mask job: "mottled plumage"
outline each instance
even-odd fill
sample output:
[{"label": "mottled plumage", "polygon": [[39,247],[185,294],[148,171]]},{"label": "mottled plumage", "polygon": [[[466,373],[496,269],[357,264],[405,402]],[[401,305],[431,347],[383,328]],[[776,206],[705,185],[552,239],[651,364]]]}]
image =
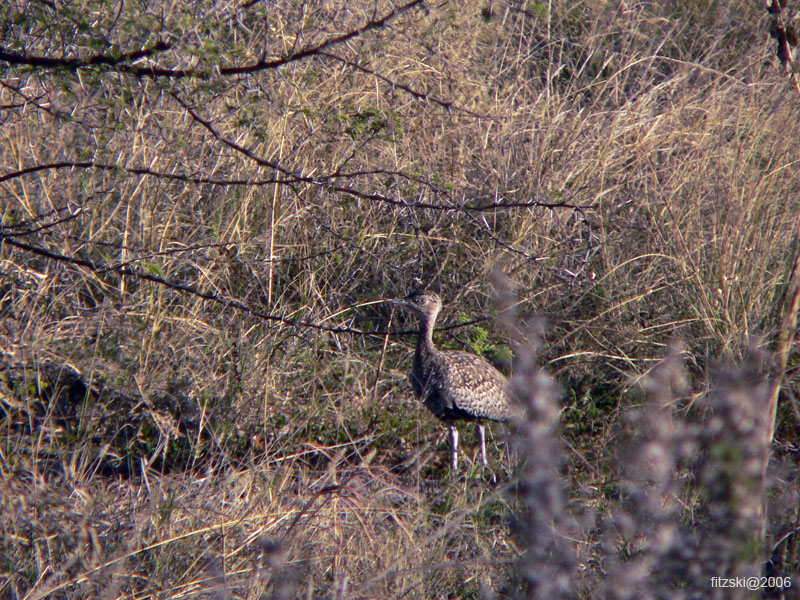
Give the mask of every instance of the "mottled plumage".
[{"label": "mottled plumage", "polygon": [[410,309],[418,316],[420,324],[413,369],[410,379],[416,394],[429,409],[449,426],[453,468],[457,468],[457,455],[458,433],[453,423],[456,420],[478,420],[478,431],[481,443],[481,457],[486,466],[485,431],[479,419],[505,421],[511,418],[513,410],[508,388],[508,380],[487,361],[476,355],[459,351],[440,351],[434,345],[432,336],[436,319],[442,306],[440,297],[432,292],[422,291],[413,293],[403,300],[393,300],[396,304]]}]

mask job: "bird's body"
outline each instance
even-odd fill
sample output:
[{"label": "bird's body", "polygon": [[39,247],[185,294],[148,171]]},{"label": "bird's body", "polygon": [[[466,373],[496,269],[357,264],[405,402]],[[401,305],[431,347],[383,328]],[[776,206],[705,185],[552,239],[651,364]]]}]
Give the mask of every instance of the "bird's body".
[{"label": "bird's body", "polygon": [[460,351],[440,351],[433,344],[433,331],[436,319],[441,308],[441,300],[437,294],[430,292],[415,292],[403,300],[394,300],[395,303],[412,310],[417,314],[420,323],[413,368],[410,379],[417,396],[438,418],[448,424],[450,431],[453,469],[457,467],[457,449],[458,433],[453,422],[460,420],[477,420],[481,446],[482,461],[486,466],[485,434],[481,419],[508,421],[514,413],[509,391],[509,381],[486,360],[476,355]]}]

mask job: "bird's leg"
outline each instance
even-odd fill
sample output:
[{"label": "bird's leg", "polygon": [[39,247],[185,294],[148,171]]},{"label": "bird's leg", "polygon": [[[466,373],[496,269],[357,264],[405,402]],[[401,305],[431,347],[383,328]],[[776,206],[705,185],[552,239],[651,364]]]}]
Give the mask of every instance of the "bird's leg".
[{"label": "bird's leg", "polygon": [[458,464],[458,431],[454,424],[449,424],[449,432],[451,447],[451,461],[453,471],[457,470]]},{"label": "bird's leg", "polygon": [[482,423],[478,422],[477,425],[477,431],[480,442],[481,450],[481,455],[482,463],[485,468],[488,467],[488,463],[487,458],[485,442],[485,428]]},{"label": "bird's leg", "polygon": [[497,483],[497,479],[496,475],[493,471],[489,469],[488,464],[486,452],[485,439],[485,427],[482,423],[478,422],[477,425],[478,436],[479,436],[481,447],[481,453],[482,463],[484,468],[490,471],[492,483]]}]

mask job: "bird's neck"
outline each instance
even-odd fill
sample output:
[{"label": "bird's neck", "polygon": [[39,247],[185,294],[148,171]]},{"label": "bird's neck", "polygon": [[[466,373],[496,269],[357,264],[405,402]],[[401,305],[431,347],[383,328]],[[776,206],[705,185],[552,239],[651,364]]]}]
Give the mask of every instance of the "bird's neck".
[{"label": "bird's neck", "polygon": [[420,327],[417,342],[417,356],[436,353],[436,350],[433,341],[433,332],[435,324],[436,316],[434,315],[429,318],[423,319],[420,320]]}]

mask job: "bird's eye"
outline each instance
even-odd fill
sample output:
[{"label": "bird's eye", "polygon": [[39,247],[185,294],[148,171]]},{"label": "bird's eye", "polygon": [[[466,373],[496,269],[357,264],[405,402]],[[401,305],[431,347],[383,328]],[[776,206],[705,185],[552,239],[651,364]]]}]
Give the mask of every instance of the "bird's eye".
[{"label": "bird's eye", "polygon": [[425,297],[421,297],[419,301],[421,305],[423,305],[427,303],[427,298]]}]

